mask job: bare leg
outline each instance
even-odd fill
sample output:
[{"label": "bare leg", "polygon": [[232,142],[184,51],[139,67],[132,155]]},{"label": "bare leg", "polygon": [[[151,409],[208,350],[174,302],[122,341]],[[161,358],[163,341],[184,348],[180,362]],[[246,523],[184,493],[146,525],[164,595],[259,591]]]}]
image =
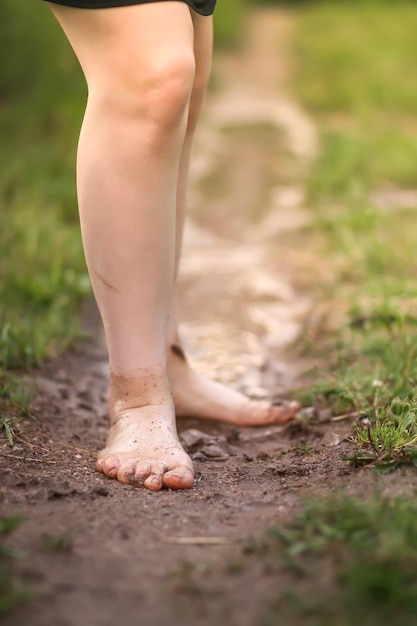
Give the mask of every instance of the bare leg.
[{"label": "bare leg", "polygon": [[164,485],[173,488],[192,487],[194,477],[191,461],[181,447],[177,436],[174,411],[167,375],[166,353],[166,331],[175,271],[175,203],[180,157],[184,139],[195,66],[193,46],[193,26],[188,7],[181,2],[159,2],[112,9],[97,10],[77,9],[55,5],[51,6],[75,50],[87,79],[89,98],[79,143],[77,175],[81,225],[86,257],[93,288],[103,320],[109,353],[111,373],[109,404],[111,426],[106,448],[99,454],[97,468],[109,477],[158,490]]},{"label": "bare leg", "polygon": [[[251,401],[241,394],[195,372],[189,365],[184,357],[178,330],[178,322],[177,307],[178,301],[177,284],[175,283],[168,328],[168,373],[177,416],[219,420],[246,426],[252,426],[287,422],[292,419],[299,408],[298,403],[294,402],[284,406],[277,406],[267,402],[257,402]],[[212,20],[193,13],[194,33],[194,44],[196,68],[187,126],[180,165],[177,193],[176,275],[177,277],[181,251],[183,230],[186,208],[186,196],[193,139],[195,130],[202,108],[210,71],[212,51]]]}]

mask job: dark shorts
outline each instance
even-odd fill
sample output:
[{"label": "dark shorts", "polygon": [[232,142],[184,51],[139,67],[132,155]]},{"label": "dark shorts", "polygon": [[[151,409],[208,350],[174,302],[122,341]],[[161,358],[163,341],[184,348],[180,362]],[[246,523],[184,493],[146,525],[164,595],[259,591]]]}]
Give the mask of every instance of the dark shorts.
[{"label": "dark shorts", "polygon": [[[54,3],[73,7],[89,9],[117,7],[149,3],[161,1],[162,0],[48,0]],[[198,13],[205,16],[211,15],[214,11],[216,0],[182,0]]]}]

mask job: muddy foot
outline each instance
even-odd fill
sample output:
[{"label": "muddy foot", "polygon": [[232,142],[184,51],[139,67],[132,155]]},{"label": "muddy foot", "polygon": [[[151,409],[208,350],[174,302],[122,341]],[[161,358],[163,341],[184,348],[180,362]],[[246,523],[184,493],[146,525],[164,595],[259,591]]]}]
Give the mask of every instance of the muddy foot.
[{"label": "muddy foot", "polygon": [[252,401],[242,394],[221,384],[211,380],[193,370],[189,365],[181,348],[176,345],[171,348],[171,352],[168,358],[168,370],[172,393],[177,417],[187,417],[222,421],[243,426],[259,426],[285,423],[293,419],[300,408],[299,402],[290,402],[282,404],[275,404],[268,401]]},{"label": "muddy foot", "polygon": [[[111,425],[105,448],[98,455],[96,469],[111,479],[156,491],[164,486],[173,489],[186,489],[192,487],[194,480],[192,461],[183,449],[179,441],[176,428],[174,410],[170,396],[166,394],[159,402],[149,401],[138,407],[138,398],[126,392],[124,400],[113,401],[111,391],[109,397],[109,409]],[[129,403],[134,407],[129,409]]]}]

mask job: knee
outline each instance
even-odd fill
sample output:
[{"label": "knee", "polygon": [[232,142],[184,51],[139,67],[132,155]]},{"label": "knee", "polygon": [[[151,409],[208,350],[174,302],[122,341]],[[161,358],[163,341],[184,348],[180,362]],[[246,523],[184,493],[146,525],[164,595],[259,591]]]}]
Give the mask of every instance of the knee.
[{"label": "knee", "polygon": [[159,58],[145,64],[140,62],[140,67],[121,67],[116,64],[109,73],[90,88],[90,97],[96,95],[100,105],[112,116],[146,123],[162,131],[170,131],[181,123],[188,113],[195,70],[194,54],[186,52],[175,52],[169,56],[159,55]]},{"label": "knee", "polygon": [[171,128],[184,120],[189,110],[195,67],[195,62],[193,54],[175,54],[168,59],[155,64],[150,73],[146,85],[143,96],[145,114],[147,118],[161,128]]}]

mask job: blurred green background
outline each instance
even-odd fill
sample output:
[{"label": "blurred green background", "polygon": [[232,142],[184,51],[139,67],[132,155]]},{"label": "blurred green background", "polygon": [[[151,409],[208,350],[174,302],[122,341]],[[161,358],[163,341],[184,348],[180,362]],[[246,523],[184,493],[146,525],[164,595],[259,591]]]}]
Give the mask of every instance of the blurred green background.
[{"label": "blurred green background", "polygon": [[[11,368],[31,366],[47,355],[54,355],[80,332],[75,310],[89,289],[79,233],[74,178],[76,142],[86,94],[85,84],[76,60],[46,4],[40,0],[2,0],[0,7],[0,130],[2,139],[0,153],[0,372]],[[244,40],[251,8],[264,5],[282,7],[293,15],[296,26],[294,53],[298,67],[293,86],[295,93],[319,123],[325,149],[309,183],[311,196],[320,199],[367,190],[385,180],[408,186],[413,185],[417,150],[416,124],[411,121],[417,106],[417,90],[413,76],[417,63],[415,40],[417,21],[413,2],[384,2],[376,0],[350,2],[300,1],[219,0],[215,16],[217,49],[238,47]],[[350,120],[344,127],[326,123],[326,115]],[[404,268],[402,256],[396,263]]]}]

